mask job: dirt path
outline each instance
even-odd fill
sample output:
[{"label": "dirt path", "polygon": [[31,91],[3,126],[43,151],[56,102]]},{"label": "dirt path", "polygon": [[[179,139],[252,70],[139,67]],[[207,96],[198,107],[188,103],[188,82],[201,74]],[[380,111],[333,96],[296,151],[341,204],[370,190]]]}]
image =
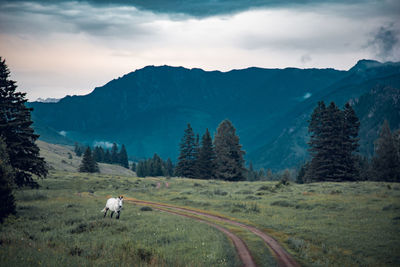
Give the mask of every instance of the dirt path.
[{"label": "dirt path", "polygon": [[[240,223],[226,218],[210,214],[203,212],[193,210],[186,208],[181,208],[171,205],[146,201],[139,200],[132,198],[126,198],[126,200],[136,203],[140,205],[150,205],[154,207],[161,207],[175,210],[176,211],[181,211],[192,214],[204,216],[209,218],[241,227],[250,231],[261,238],[272,250],[279,266],[283,266],[296,267],[300,266],[291,256],[291,255],[282,248],[277,241],[257,228]],[[210,223],[206,221],[201,220],[219,229],[220,226]],[[172,211],[168,211],[182,216],[191,217],[190,215],[184,215]],[[236,250],[237,249],[240,257],[240,252],[238,248],[235,243]],[[220,227],[226,231],[227,229]],[[243,245],[247,248],[243,242]],[[160,209],[164,211],[166,210]],[[198,219],[197,217],[194,219]]]}]

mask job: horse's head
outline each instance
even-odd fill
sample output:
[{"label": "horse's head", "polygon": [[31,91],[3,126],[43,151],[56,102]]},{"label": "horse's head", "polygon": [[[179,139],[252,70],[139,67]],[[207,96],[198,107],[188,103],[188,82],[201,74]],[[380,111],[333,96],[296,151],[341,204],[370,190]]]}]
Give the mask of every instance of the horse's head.
[{"label": "horse's head", "polygon": [[123,196],[121,196],[123,195],[119,196],[117,200],[118,200],[118,206],[119,210],[122,209],[123,203]]}]

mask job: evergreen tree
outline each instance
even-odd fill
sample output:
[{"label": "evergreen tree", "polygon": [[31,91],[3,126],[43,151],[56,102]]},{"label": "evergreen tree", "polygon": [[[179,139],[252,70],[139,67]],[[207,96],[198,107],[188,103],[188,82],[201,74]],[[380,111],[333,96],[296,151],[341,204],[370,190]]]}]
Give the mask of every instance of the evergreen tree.
[{"label": "evergreen tree", "polygon": [[131,168],[132,171],[136,172],[137,164],[134,162],[133,161]]},{"label": "evergreen tree", "polygon": [[359,146],[358,142],[359,140],[358,135],[360,124],[358,117],[356,115],[354,110],[349,103],[346,103],[343,112],[342,138],[342,150],[343,156],[341,157],[344,168],[343,178],[346,180],[353,181],[358,180],[360,176],[359,170],[357,167],[357,163],[358,158],[352,153],[357,151]]},{"label": "evergreen tree", "polygon": [[14,173],[9,161],[7,149],[4,140],[0,137],[0,223],[4,222],[3,221],[8,215],[16,213],[15,201],[14,197],[12,193],[12,187],[14,179]]},{"label": "evergreen tree", "polygon": [[257,178],[257,172],[254,171],[253,163],[250,161],[248,170],[247,171],[247,180],[250,181],[255,181]]},{"label": "evergreen tree", "polygon": [[39,153],[39,149],[35,142],[39,136],[35,134],[32,128],[31,114],[32,108],[28,108],[24,105],[27,101],[25,98],[25,93],[16,92],[17,87],[16,82],[9,79],[10,72],[4,61],[0,56],[0,134],[4,139],[5,144],[6,142],[9,161],[15,174],[14,176],[15,184],[19,186],[28,185],[34,187],[38,187],[37,183],[33,179],[33,175],[44,178],[48,172],[46,164],[44,160]]},{"label": "evergreen tree", "polygon": [[90,147],[87,147],[84,154],[83,155],[82,161],[80,166],[79,169],[80,172],[87,172],[91,173],[95,172],[99,172],[99,168],[96,161],[93,158],[92,153]]},{"label": "evergreen tree", "polygon": [[194,178],[196,174],[196,153],[194,133],[192,128],[190,124],[188,124],[181,141],[180,148],[180,154],[178,158],[178,162],[175,171],[175,175],[183,177]]},{"label": "evergreen tree", "polygon": [[97,162],[104,162],[104,151],[102,147],[98,146],[96,146],[93,151],[93,159]]},{"label": "evergreen tree", "polygon": [[303,180],[305,182],[328,181],[353,181],[359,178],[356,166],[356,159],[353,153],[358,147],[358,137],[359,121],[354,111],[348,103],[342,112],[333,101],[327,108],[323,102],[319,102],[312,115],[309,125],[309,131],[311,134],[309,143],[310,147],[309,151],[312,157],[310,164],[307,167]]},{"label": "evergreen tree", "polygon": [[213,145],[211,136],[207,128],[206,131],[202,138],[201,147],[199,151],[197,162],[197,166],[198,178],[203,179],[212,179],[214,176],[214,169],[215,153]]},{"label": "evergreen tree", "polygon": [[111,150],[111,162],[109,163],[116,164],[114,163],[118,164],[119,162],[119,158],[118,147],[116,143],[113,143]]},{"label": "evergreen tree", "polygon": [[152,161],[151,167],[152,166],[151,172],[151,176],[161,176],[163,175],[163,171],[162,170],[163,166],[162,159],[156,154],[154,154]]},{"label": "evergreen tree", "polygon": [[143,161],[139,161],[137,165],[136,172],[137,176],[140,177],[145,177],[146,175],[145,170],[145,166],[143,165],[145,165]]},{"label": "evergreen tree", "polygon": [[81,146],[76,142],[75,141],[74,147],[74,151],[76,155],[76,156],[81,157],[83,152],[83,150]]},{"label": "evergreen tree", "polygon": [[215,177],[219,179],[231,181],[239,181],[245,179],[244,174],[245,170],[243,157],[245,152],[241,150],[242,146],[239,144],[239,138],[236,134],[236,130],[232,124],[229,120],[225,120],[219,124],[215,138],[214,142],[215,148],[216,158],[215,163]]},{"label": "evergreen tree", "polygon": [[129,168],[129,165],[127,152],[125,147],[123,143],[120,151],[119,154],[119,164],[124,167],[127,168]]},{"label": "evergreen tree", "polygon": [[104,155],[104,162],[110,164],[112,163],[112,158],[109,150],[107,149]]},{"label": "evergreen tree", "polygon": [[375,143],[375,152],[374,156],[372,160],[372,169],[373,180],[385,181],[400,182],[400,162],[399,151],[397,146],[397,142],[391,132],[389,124],[387,120],[385,120],[382,127],[379,137]]},{"label": "evergreen tree", "polygon": [[168,158],[165,164],[165,173],[164,175],[168,177],[171,177],[173,175],[174,167],[172,162],[170,158]]}]

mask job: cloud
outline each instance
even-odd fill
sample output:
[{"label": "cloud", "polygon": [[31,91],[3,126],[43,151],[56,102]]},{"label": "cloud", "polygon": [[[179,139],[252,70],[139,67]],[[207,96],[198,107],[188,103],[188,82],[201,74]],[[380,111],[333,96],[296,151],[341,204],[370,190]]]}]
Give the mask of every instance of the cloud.
[{"label": "cloud", "polygon": [[310,98],[312,95],[310,92],[307,92],[307,94],[306,92],[302,98],[303,98],[303,100]]},{"label": "cloud", "polygon": [[376,55],[379,59],[384,60],[400,60],[399,39],[399,31],[395,28],[394,23],[390,23],[389,25],[385,25],[380,27],[376,32],[372,41],[370,41],[369,46],[373,48]]},{"label": "cloud", "polygon": [[93,143],[93,147],[99,146],[107,149],[112,148],[113,144],[113,143],[106,141],[94,141]]},{"label": "cloud", "polygon": [[59,132],[59,134],[65,137],[67,136],[67,132],[63,130]]},{"label": "cloud", "polygon": [[[251,10],[262,8],[287,8],[300,6],[299,1],[297,0],[254,0],[250,1],[246,0],[167,0],[162,1],[158,0],[101,0],[77,0],[73,1],[69,0],[62,0],[60,1],[56,1],[62,4],[68,3],[87,4],[98,7],[112,7],[119,6],[134,7],[141,10],[154,12],[152,13],[171,14],[176,18],[188,16],[199,18],[202,18],[219,15],[229,15]],[[307,6],[324,3],[327,4],[347,4],[348,0],[327,0],[323,1],[319,0],[301,0],[301,6]],[[46,6],[54,3],[55,1],[48,0],[31,0],[31,2]],[[19,4],[26,2],[26,0],[0,0],[0,2],[7,3],[13,2]],[[351,4],[368,3],[373,3],[373,0],[353,0]]]}]

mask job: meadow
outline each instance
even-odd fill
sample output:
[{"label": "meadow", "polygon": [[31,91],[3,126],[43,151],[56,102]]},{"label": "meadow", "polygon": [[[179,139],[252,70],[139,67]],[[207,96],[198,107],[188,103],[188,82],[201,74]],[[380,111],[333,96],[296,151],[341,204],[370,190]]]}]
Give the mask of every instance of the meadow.
[{"label": "meadow", "polygon": [[[400,265],[400,184],[370,182],[348,183],[324,183],[301,185],[295,184],[283,185],[277,182],[241,182],[235,183],[176,178],[141,178],[104,174],[86,174],[58,171],[51,171],[50,176],[40,182],[41,186],[39,190],[24,189],[16,192],[18,214],[9,218],[1,227],[0,234],[1,253],[0,258],[1,265],[14,266],[23,264],[52,266],[57,265],[110,265],[127,266],[133,263],[138,266],[239,266],[240,262],[230,241],[219,231],[203,223],[128,203],[124,205],[120,220],[102,217],[101,211],[108,196],[124,195],[128,197],[189,207],[234,219],[241,222],[258,227],[278,240],[304,266],[348,266],[352,265],[377,266],[387,266]],[[260,240],[250,233],[228,225],[222,225],[239,235],[247,244],[259,266],[272,266],[274,262],[270,252]]]},{"label": "meadow", "polygon": [[[68,149],[52,146],[40,147],[47,157],[51,170],[48,177],[40,181],[40,190],[27,189],[17,190],[15,194],[17,201],[17,215],[9,217],[0,227],[0,266],[69,266],[73,265],[88,266],[240,266],[241,263],[231,242],[225,235],[209,225],[197,221],[126,202],[119,220],[103,217],[100,211],[104,207],[107,197],[122,195],[126,197],[162,203],[203,211],[254,226],[275,238],[302,266],[400,266],[400,184],[375,182],[295,184],[285,185],[279,182],[226,182],[222,181],[156,177],[138,178],[122,167],[99,164],[106,173],[96,174],[76,173],[79,160]],[[250,232],[228,224],[210,220],[232,231],[245,241],[258,266],[275,266],[275,260],[261,239]]]}]

